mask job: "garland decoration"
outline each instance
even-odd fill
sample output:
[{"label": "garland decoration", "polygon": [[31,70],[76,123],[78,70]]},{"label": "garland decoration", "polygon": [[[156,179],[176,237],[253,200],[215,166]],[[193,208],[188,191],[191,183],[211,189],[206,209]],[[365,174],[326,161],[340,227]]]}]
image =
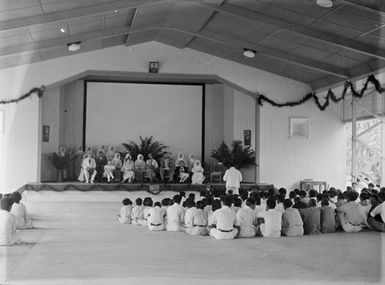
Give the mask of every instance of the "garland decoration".
[{"label": "garland decoration", "polygon": [[357,91],[354,87],[352,81],[346,81],[341,95],[340,97],[337,97],[331,89],[329,89],[325,98],[324,97],[325,102],[322,104],[319,98],[314,92],[306,94],[303,98],[298,101],[282,103],[278,103],[270,99],[263,95],[258,96],[258,104],[263,107],[263,103],[266,102],[275,107],[292,107],[301,105],[314,98],[315,103],[320,110],[323,111],[329,106],[330,100],[337,104],[339,101],[344,100],[346,95],[349,90],[351,90],[352,96],[358,98],[362,98],[367,89],[370,83],[372,84],[377,92],[381,94],[385,92],[385,88],[381,87],[380,82],[376,79],[374,75],[370,75],[367,79],[360,91]]},{"label": "garland decoration", "polygon": [[42,86],[33,88],[27,93],[23,95],[16,99],[4,100],[0,101],[0,104],[3,104],[16,103],[29,97],[35,94],[36,95],[40,98],[44,95],[45,87],[43,84]]}]

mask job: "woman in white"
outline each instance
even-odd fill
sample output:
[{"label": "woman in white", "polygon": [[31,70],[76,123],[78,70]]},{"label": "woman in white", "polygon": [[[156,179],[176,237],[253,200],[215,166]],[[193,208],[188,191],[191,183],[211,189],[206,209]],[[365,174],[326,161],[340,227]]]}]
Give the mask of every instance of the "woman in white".
[{"label": "woman in white", "polygon": [[177,168],[180,164],[180,161],[183,161],[185,164],[185,159],[183,153],[179,152],[177,155],[177,157],[175,161],[175,165]]},{"label": "woman in white", "polygon": [[144,160],[144,156],[142,154],[138,154],[137,159],[135,162],[135,174],[136,176],[139,180],[141,183],[143,180],[143,175],[145,171],[146,165],[145,161]]},{"label": "woman in white", "polygon": [[195,160],[194,165],[192,168],[191,172],[193,173],[192,178],[192,184],[201,184],[203,183],[205,179],[204,174],[203,176],[204,170],[202,166],[201,167],[201,163],[199,160]]},{"label": "woman in white", "polygon": [[193,168],[196,160],[194,154],[192,153],[189,155],[188,164],[187,166],[191,169]]},{"label": "woman in white", "polygon": [[123,178],[122,183],[123,183],[128,180],[129,183],[132,183],[134,178],[135,178],[135,168],[134,163],[130,154],[128,152],[125,157],[122,168],[123,174]]}]

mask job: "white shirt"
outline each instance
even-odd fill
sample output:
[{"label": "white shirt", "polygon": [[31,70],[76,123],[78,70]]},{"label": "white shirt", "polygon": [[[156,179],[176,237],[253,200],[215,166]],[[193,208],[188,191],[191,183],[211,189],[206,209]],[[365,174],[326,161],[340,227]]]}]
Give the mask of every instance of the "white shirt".
[{"label": "white shirt", "polygon": [[14,203],[10,212],[12,214],[16,217],[16,227],[20,229],[24,229],[27,225],[29,223],[30,223],[26,208],[24,204],[20,203]]},{"label": "white shirt", "polygon": [[166,209],[162,208],[158,207],[151,208],[147,211],[147,215],[146,213],[148,223],[155,225],[163,224],[165,223]]},{"label": "white shirt", "polygon": [[16,240],[16,217],[12,214],[7,211],[3,210],[0,210],[0,245],[11,245],[15,244]]},{"label": "white shirt", "polygon": [[276,210],[282,213],[285,211],[283,205],[283,203],[278,203],[275,208]]},{"label": "white shirt", "polygon": [[184,218],[184,210],[182,206],[176,203],[175,203],[167,208],[167,221],[170,222],[182,222]]},{"label": "white shirt", "polygon": [[282,213],[274,209],[270,209],[267,211],[262,213],[262,217],[264,218],[264,224],[263,228],[261,225],[261,231],[264,237],[278,237],[281,235],[282,219]]},{"label": "white shirt", "polygon": [[246,205],[247,206],[242,207],[237,213],[237,225],[241,227],[248,227],[253,226],[256,224],[257,220],[257,213],[250,207]]},{"label": "white shirt", "polygon": [[194,215],[194,212],[198,209],[195,207],[190,207],[192,208],[188,208],[185,212],[184,217],[184,222],[186,226],[187,226],[192,223],[193,213]]},{"label": "white shirt", "polygon": [[236,215],[234,211],[227,206],[223,206],[222,208],[217,210],[213,213],[211,222],[212,224],[216,224],[216,228],[219,230],[226,230],[224,231],[232,230],[234,225],[236,224]]},{"label": "white shirt", "polygon": [[144,217],[144,212],[143,214],[144,208],[144,206],[135,206],[132,210],[131,216],[133,220],[143,219]]},{"label": "white shirt", "polygon": [[207,212],[201,209],[196,209],[192,214],[191,220],[191,224],[188,224],[189,227],[198,226],[207,226],[208,224],[208,216]]},{"label": "white shirt", "polygon": [[[241,188],[240,187],[240,183],[242,180],[242,175],[240,171],[233,167],[229,168],[231,169],[227,169],[223,177],[223,180],[226,181],[226,187],[234,187],[237,189]],[[239,194],[237,193],[233,192],[235,193],[233,194]]]},{"label": "white shirt", "polygon": [[124,219],[125,221],[130,220],[131,220],[132,209],[132,205],[125,205],[121,207],[120,213],[120,217]]},{"label": "white shirt", "polygon": [[383,202],[377,206],[371,211],[370,215],[373,217],[379,214],[380,214],[383,222],[385,223],[385,202]]}]

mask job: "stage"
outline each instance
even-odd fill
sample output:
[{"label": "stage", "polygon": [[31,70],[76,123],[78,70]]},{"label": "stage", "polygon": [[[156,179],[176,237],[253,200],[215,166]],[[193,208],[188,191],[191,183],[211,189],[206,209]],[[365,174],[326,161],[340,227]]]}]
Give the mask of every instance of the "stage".
[{"label": "stage", "polygon": [[[60,183],[28,183],[18,189],[19,192],[28,191],[54,191],[58,192],[67,191],[80,191],[84,192],[91,191],[125,191],[129,192],[134,191],[146,191],[152,193],[158,193],[162,191],[173,191],[177,192],[186,191],[194,191],[198,192],[208,190],[218,190],[225,193],[225,183],[204,184],[200,185],[172,183],[133,183],[129,184],[109,183],[111,184],[103,183],[95,183],[65,182]],[[249,191],[267,191],[275,186],[271,184],[242,183],[240,188]]]}]

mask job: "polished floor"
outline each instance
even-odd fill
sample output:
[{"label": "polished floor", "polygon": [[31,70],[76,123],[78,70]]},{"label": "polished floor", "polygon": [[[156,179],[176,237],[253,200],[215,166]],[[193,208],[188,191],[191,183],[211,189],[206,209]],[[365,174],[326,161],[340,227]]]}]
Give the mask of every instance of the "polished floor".
[{"label": "polished floor", "polygon": [[[116,219],[122,197],[128,196],[132,198],[148,196],[145,192],[109,192],[82,193],[69,191],[65,193],[39,192],[24,192],[24,200],[37,228],[21,232],[21,237],[26,243],[9,247],[0,247],[0,284],[314,284],[367,284],[384,283],[382,260],[385,256],[383,243],[385,235],[380,233],[367,231],[355,234],[338,233],[296,238],[280,238],[268,239],[260,238],[217,241],[209,237],[192,237],[183,233],[151,232],[144,228],[130,225],[119,225]],[[173,192],[163,192],[152,199],[159,200],[166,196],[173,196]]]}]

